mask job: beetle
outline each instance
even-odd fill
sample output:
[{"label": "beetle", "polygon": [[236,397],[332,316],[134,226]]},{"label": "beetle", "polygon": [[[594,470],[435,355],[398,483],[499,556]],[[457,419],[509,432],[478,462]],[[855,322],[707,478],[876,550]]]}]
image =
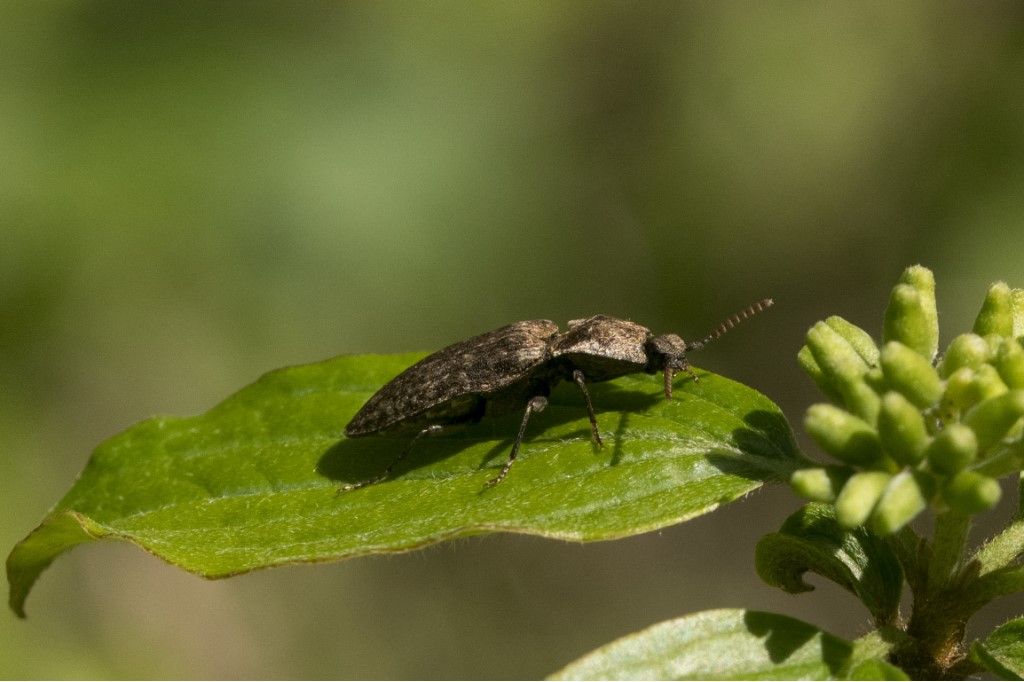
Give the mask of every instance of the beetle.
[{"label": "beetle", "polygon": [[498,475],[487,482],[490,487],[505,479],[517,456],[531,415],[545,409],[552,386],[565,379],[574,382],[580,388],[590,422],[592,439],[599,446],[603,445],[587,385],[634,373],[663,374],[665,399],[672,398],[672,382],[676,372],[685,371],[697,382],[688,362],[687,353],[701,349],[744,320],[773,305],[773,299],[763,299],[724,321],[699,342],[687,342],[675,334],[654,335],[650,330],[632,321],[601,315],[570,321],[564,332],[551,320],[533,320],[517,322],[446,347],[412,365],[372,395],[344,429],[349,439],[386,432],[415,431],[415,435],[401,454],[374,478],[343,486],[341,490],[351,490],[382,481],[408,453],[419,438],[439,433],[447,426],[478,421],[488,416],[523,408],[523,416],[508,458]]}]

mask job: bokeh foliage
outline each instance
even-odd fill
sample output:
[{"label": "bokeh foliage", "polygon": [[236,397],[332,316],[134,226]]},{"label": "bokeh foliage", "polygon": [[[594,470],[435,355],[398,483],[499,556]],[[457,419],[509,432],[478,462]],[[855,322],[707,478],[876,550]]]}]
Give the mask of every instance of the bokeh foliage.
[{"label": "bokeh foliage", "polygon": [[[95,443],[153,414],[197,414],[268,369],[346,353],[429,350],[517,318],[570,319],[598,311],[632,318],[658,330],[698,336],[740,305],[769,294],[780,302],[770,316],[708,351],[698,364],[756,386],[795,416],[817,398],[790,358],[811,322],[836,311],[865,328],[877,329],[877,305],[905,263],[925,262],[944,284],[943,314],[955,329],[969,326],[979,292],[995,277],[1024,282],[1021,186],[1024,179],[1024,17],[1017,2],[748,5],[737,3],[446,3],[155,3],[22,0],[0,5],[0,237],[0,545],[10,547],[69,485]],[[794,510],[787,490],[775,506],[767,495],[662,535],[582,549],[520,540],[475,542],[387,561],[281,571],[216,585],[177,577],[151,559],[82,551],[35,596],[39,617],[24,624],[0,617],[0,676],[270,676],[492,676],[540,676],[615,637],[681,613],[734,604],[795,614],[845,638],[841,619],[830,621],[819,600],[802,608],[758,583],[751,567],[753,543]],[[123,597],[107,599],[108,572],[124,575]]]}]

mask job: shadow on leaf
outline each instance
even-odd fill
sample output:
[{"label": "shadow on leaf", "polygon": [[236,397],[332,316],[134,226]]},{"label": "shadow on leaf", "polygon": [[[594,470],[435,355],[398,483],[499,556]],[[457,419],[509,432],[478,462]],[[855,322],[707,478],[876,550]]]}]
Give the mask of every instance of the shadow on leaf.
[{"label": "shadow on leaf", "polygon": [[[452,457],[472,446],[489,442],[494,444],[479,461],[481,470],[501,456],[490,468],[500,468],[510,450],[521,419],[521,414],[505,413],[498,415],[486,415],[480,422],[448,425],[440,435],[421,438],[394,468],[389,478],[396,478]],[[318,474],[340,483],[353,483],[377,476],[410,445],[418,428],[405,427],[364,437],[340,440],[322,453],[316,467]],[[621,459],[621,445],[631,412],[641,412],[660,402],[661,397],[606,384],[599,384],[590,390],[602,434],[608,434],[607,426],[618,416],[610,464],[614,467]],[[559,438],[590,439],[591,435],[584,402],[575,386],[562,384],[552,392],[549,408],[531,418],[522,448],[529,448],[530,443],[541,439],[547,430],[583,419],[584,424],[579,430],[564,434]],[[595,452],[601,452],[595,444]]]},{"label": "shadow on leaf", "polygon": [[[744,622],[749,632],[759,637],[764,637],[764,645],[771,661],[776,664],[782,664],[814,637],[822,634],[818,629],[806,623],[769,613],[750,611],[745,614]],[[852,653],[852,647],[849,643],[824,634],[821,641],[822,660],[834,675],[838,675],[846,665]]]},{"label": "shadow on leaf", "polygon": [[783,450],[778,443],[793,443],[788,424],[782,414],[760,410],[754,410],[744,416],[744,422],[747,426],[734,429],[731,434],[733,443],[737,446],[737,450],[717,449],[708,454],[707,460],[721,472],[757,481],[774,480],[787,480],[791,472],[803,465],[794,445]]}]

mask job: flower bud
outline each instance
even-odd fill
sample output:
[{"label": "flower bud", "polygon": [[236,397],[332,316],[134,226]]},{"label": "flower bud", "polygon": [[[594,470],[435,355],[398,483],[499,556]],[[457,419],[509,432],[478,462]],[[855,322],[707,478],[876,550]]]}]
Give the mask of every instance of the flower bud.
[{"label": "flower bud", "polygon": [[865,466],[875,464],[882,460],[882,448],[875,431],[868,423],[844,410],[830,404],[817,404],[811,406],[806,413],[804,425],[807,432],[826,452],[847,463]]},{"label": "flower bud", "polygon": [[863,525],[868,518],[882,494],[891,477],[888,473],[869,471],[855,474],[844,485],[835,502],[836,518],[841,526],[851,529]]},{"label": "flower bud", "polygon": [[880,363],[889,386],[903,394],[910,401],[921,408],[930,406],[938,401],[943,392],[942,382],[928,359],[901,343],[893,341],[884,346],[880,355]]},{"label": "flower bud", "polygon": [[949,344],[940,366],[940,374],[946,378],[962,367],[977,368],[988,360],[990,356],[988,343],[982,337],[975,334],[968,333],[958,336]]},{"label": "flower bud", "polygon": [[868,365],[850,343],[825,322],[818,322],[807,332],[806,341],[814,359],[827,379],[838,389],[843,384],[860,379],[867,370]]},{"label": "flower bud", "polygon": [[975,461],[978,449],[977,439],[973,430],[964,424],[953,423],[946,426],[933,440],[924,453],[932,470],[945,475],[953,475]]},{"label": "flower bud", "polygon": [[946,381],[946,385],[942,400],[942,406],[957,410],[963,410],[970,406],[968,399],[969,389],[976,375],[975,371],[968,367],[962,367],[951,374]]},{"label": "flower bud", "polygon": [[989,398],[978,403],[965,414],[962,421],[975,432],[978,441],[979,451],[983,452],[1004,437],[1015,424],[1024,414],[1024,390],[1014,390],[1004,394]]},{"label": "flower bud", "polygon": [[1014,339],[1018,339],[1024,336],[1024,289],[1013,289],[1011,293],[1011,297],[1013,312],[1013,330],[1012,335]]},{"label": "flower bud", "polygon": [[1001,497],[1001,489],[997,480],[969,470],[960,472],[948,480],[942,488],[942,496],[950,507],[962,513],[970,515],[979,513],[990,509],[996,505]]},{"label": "flower bud", "polygon": [[848,342],[869,367],[877,365],[879,350],[869,333],[839,316],[831,316],[825,320],[826,324]]},{"label": "flower bud", "polygon": [[826,382],[841,396],[841,402],[854,413],[872,424],[877,417],[879,402],[877,394],[864,383],[862,378],[868,370],[868,365],[860,354],[847,339],[825,322],[818,322],[807,332],[807,345]]},{"label": "flower bud", "polygon": [[994,358],[1006,337],[1001,336],[997,334],[988,334],[981,337],[985,340],[989,347],[989,354],[990,358]]},{"label": "flower bud", "polygon": [[791,475],[790,484],[798,494],[812,501],[827,503],[834,502],[839,492],[852,473],[847,467],[819,467],[797,470]]},{"label": "flower bud", "polygon": [[1003,381],[1009,388],[1016,389],[1024,388],[1024,349],[1016,339],[1004,339],[995,356],[993,363]]},{"label": "flower bud", "polygon": [[821,392],[834,402],[838,403],[842,403],[842,397],[838,390],[831,384],[814,358],[810,348],[805,344],[798,353],[797,358],[800,365],[814,382]]},{"label": "flower bud", "polygon": [[870,525],[872,530],[880,535],[889,535],[896,532],[928,507],[928,496],[918,480],[921,476],[916,476],[913,472],[905,470],[889,480],[879,500],[871,513]]},{"label": "flower bud", "polygon": [[1013,336],[1014,320],[1013,298],[1011,290],[1005,282],[996,282],[990,287],[974,325],[974,332],[980,335],[994,334],[1005,337]]},{"label": "flower bud", "polygon": [[939,326],[935,292],[936,286],[934,275],[930,269],[920,265],[915,265],[905,269],[898,282],[913,286],[918,293],[922,310],[928,326],[928,337],[929,341],[928,352],[922,353],[929,359],[933,359],[937,353],[939,337]]},{"label": "flower bud", "polygon": [[1024,466],[1024,441],[1018,438],[1004,441],[991,449],[984,460],[975,463],[969,468],[974,472],[997,479],[1012,473],[1018,474]]},{"label": "flower bud", "polygon": [[972,404],[994,397],[1005,394],[1009,389],[1003,381],[998,372],[992,365],[986,364],[978,368],[968,388],[967,395]]},{"label": "flower bud", "polygon": [[880,396],[865,381],[859,380],[843,386],[843,398],[848,410],[874,427],[877,422],[880,406]]},{"label": "flower bud", "polygon": [[864,374],[863,381],[873,390],[878,394],[882,394],[888,390],[883,371],[880,367],[873,367]]},{"label": "flower bud", "polygon": [[986,399],[1004,394],[1009,390],[1003,382],[995,368],[985,363],[975,371],[965,367],[959,369],[952,374],[947,381],[943,399],[943,405],[961,412]]},{"label": "flower bud", "polygon": [[937,327],[933,329],[930,317],[925,309],[926,305],[917,289],[910,284],[897,284],[892,291],[889,304],[885,312],[883,328],[883,341],[887,342],[898,341],[919,354],[929,362],[933,357],[937,346]]},{"label": "flower bud", "polygon": [[921,460],[929,443],[929,437],[921,411],[906,399],[902,394],[890,391],[882,397],[878,419],[878,435],[884,449],[899,464],[913,465]]}]

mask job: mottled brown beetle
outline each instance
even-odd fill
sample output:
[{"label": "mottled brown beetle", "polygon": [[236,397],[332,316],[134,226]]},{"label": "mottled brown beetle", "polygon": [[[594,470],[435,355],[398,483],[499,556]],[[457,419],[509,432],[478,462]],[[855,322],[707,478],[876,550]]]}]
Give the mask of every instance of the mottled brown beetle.
[{"label": "mottled brown beetle", "polygon": [[504,480],[516,457],[531,415],[544,409],[552,387],[562,380],[571,380],[579,387],[585,401],[595,443],[602,445],[594,411],[586,386],[587,382],[599,382],[638,372],[663,373],[665,398],[672,397],[672,379],[677,372],[686,371],[697,381],[687,362],[687,352],[699,350],[745,319],[773,305],[772,299],[764,299],[726,320],[702,340],[690,344],[674,333],[655,336],[648,329],[633,322],[602,315],[569,322],[567,331],[561,332],[556,324],[548,320],[521,321],[452,345],[427,357],[405,370],[371,397],[344,429],[348,438],[360,437],[387,431],[418,430],[409,445],[378,477],[342,487],[347,491],[384,480],[420,437],[438,433],[447,425],[478,421],[483,417],[526,407],[508,459],[498,475],[487,483],[492,486]]}]

